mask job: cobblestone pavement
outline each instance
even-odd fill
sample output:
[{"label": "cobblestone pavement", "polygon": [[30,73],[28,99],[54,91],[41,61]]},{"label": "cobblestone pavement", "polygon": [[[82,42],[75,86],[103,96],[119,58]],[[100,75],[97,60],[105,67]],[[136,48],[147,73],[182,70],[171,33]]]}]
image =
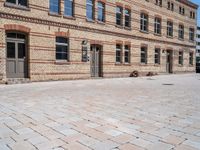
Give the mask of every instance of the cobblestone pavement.
[{"label": "cobblestone pavement", "polygon": [[134,78],[112,79],[88,80],[71,81],[49,82],[37,83],[18,85],[0,85],[0,150],[63,150],[67,149],[72,150],[200,150],[200,75],[190,74],[184,75],[166,75],[147,78]]}]

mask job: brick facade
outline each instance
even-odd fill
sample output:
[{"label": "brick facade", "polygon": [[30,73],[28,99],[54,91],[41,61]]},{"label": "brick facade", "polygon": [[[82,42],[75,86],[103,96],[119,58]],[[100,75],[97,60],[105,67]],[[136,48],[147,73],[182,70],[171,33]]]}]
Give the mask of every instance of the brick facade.
[{"label": "brick facade", "polygon": [[[149,0],[149,2],[144,0],[122,1],[116,1],[100,0],[106,3],[104,4],[106,9],[105,14],[106,19],[104,23],[97,21],[97,0],[95,3],[95,19],[91,21],[86,20],[86,0],[74,0],[74,16],[70,17],[64,16],[64,0],[61,0],[61,9],[60,13],[56,15],[49,12],[49,0],[39,1],[41,0],[28,0],[28,7],[24,8],[8,4],[7,4],[6,0],[0,0],[0,80],[6,81],[7,77],[6,72],[6,31],[14,31],[26,33],[28,39],[27,43],[28,61],[28,77],[32,81],[53,80],[76,79],[91,78],[90,70],[91,62],[82,62],[82,42],[87,40],[88,54],[90,54],[90,44],[97,44],[102,46],[101,59],[100,65],[102,70],[101,76],[106,77],[128,77],[132,71],[136,70],[144,75],[149,72],[166,73],[166,51],[168,50],[172,51],[173,57],[173,73],[191,72],[195,72],[195,61],[192,66],[189,63],[189,52],[193,52],[194,57],[195,59],[195,42],[189,41],[189,27],[196,29],[196,19],[189,18],[190,11],[194,11],[196,15],[197,6],[188,1],[179,1],[170,0],[174,2],[174,11],[167,10],[167,1],[163,0],[162,7],[155,5],[155,0]],[[55,42],[56,36],[59,36],[69,38],[69,61],[56,61]],[[131,8],[131,28],[127,28],[116,26],[115,19],[116,4],[126,8]],[[123,45],[130,44],[130,64],[124,63],[124,58],[120,64],[115,62],[116,54],[116,43],[120,43]],[[145,33],[140,31],[140,15],[142,11],[149,15],[149,30]],[[158,16],[162,21],[161,35],[154,35],[154,18]],[[171,38],[167,37],[166,33],[167,23],[168,19],[173,22],[174,30],[173,37]],[[144,45],[147,47],[147,64],[140,63],[141,46]],[[160,48],[160,64],[154,64],[154,52],[155,48]],[[184,39],[182,40],[178,39],[178,28],[179,24],[184,24]],[[179,51],[183,51],[183,65],[178,64]],[[185,7],[185,15],[179,14],[179,4]],[[121,56],[124,57],[124,51]]]}]

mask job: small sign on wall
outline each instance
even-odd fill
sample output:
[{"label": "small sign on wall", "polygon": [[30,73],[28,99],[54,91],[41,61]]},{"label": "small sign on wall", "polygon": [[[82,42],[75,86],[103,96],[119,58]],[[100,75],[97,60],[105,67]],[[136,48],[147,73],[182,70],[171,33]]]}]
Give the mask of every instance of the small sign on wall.
[{"label": "small sign on wall", "polygon": [[83,45],[82,48],[82,60],[83,62],[87,62],[88,60],[88,51],[87,53],[88,49],[87,45]]},{"label": "small sign on wall", "polygon": [[88,50],[89,50],[88,45],[88,40],[83,40],[82,43],[82,62],[88,62],[89,61],[89,57]]}]

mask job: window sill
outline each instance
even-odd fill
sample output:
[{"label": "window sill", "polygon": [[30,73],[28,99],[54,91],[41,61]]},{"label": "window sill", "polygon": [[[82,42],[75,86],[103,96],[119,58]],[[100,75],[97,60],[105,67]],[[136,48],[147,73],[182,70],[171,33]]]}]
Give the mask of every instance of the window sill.
[{"label": "window sill", "polygon": [[7,2],[6,3],[5,1],[4,6],[7,7],[23,10],[28,11],[30,11],[30,8],[26,6],[19,5]]},{"label": "window sill", "polygon": [[194,67],[194,65],[193,64],[189,64],[189,67]]},{"label": "window sill", "polygon": [[178,40],[183,41],[184,41],[184,38],[178,38]]},{"label": "window sill", "polygon": [[56,60],[54,63],[54,64],[59,65],[70,65],[72,63],[66,60]]},{"label": "window sill", "polygon": [[132,28],[130,27],[125,26],[124,29],[128,30],[132,30]]},{"label": "window sill", "polygon": [[77,19],[73,16],[68,16],[64,15],[63,18],[68,19],[75,20]]},{"label": "window sill", "polygon": [[140,30],[141,33],[149,34],[149,32],[147,31]]},{"label": "window sill", "polygon": [[115,27],[122,29],[123,29],[123,26],[121,25],[117,25],[116,23]]},{"label": "window sill", "polygon": [[86,18],[86,22],[95,23],[95,20],[93,20]]},{"label": "window sill", "polygon": [[182,64],[178,64],[178,67],[183,67],[183,65]]},{"label": "window sill", "polygon": [[140,66],[147,66],[147,63],[140,63]]},{"label": "window sill", "polygon": [[162,35],[163,34],[154,33],[155,36],[157,36],[161,37]]},{"label": "window sill", "polygon": [[105,25],[105,22],[104,22],[98,20],[96,21],[98,24]]},{"label": "window sill", "polygon": [[50,16],[61,17],[61,14],[51,12],[48,13]]},{"label": "window sill", "polygon": [[125,63],[122,65],[127,66],[131,66],[131,64],[129,63]]},{"label": "window sill", "polygon": [[160,67],[162,65],[160,64],[154,64],[155,67]]},{"label": "window sill", "polygon": [[173,39],[173,36],[167,36],[167,38]]},{"label": "window sill", "polygon": [[190,43],[194,43],[196,41],[190,40],[189,41]]},{"label": "window sill", "polygon": [[115,65],[118,66],[122,66],[124,64],[120,63],[117,63],[116,61]]}]

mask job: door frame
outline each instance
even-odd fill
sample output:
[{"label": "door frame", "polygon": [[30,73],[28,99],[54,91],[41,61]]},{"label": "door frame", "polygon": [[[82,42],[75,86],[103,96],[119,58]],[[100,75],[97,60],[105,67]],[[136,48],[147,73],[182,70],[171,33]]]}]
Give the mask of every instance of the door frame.
[{"label": "door frame", "polygon": [[[103,56],[102,58],[103,55],[102,54],[103,50],[103,46],[98,44],[91,44],[90,47],[90,73],[91,77],[103,77],[103,72],[102,74],[103,70],[102,72],[103,68],[103,62],[102,64],[103,60]],[[93,55],[92,51],[95,50],[96,51],[97,46],[99,48],[99,52],[98,57],[99,57],[98,66],[98,75],[93,75],[92,70],[92,61],[94,53]]]},{"label": "door frame", "polygon": [[174,60],[173,55],[173,50],[167,50],[166,53],[166,72],[170,74],[174,73],[173,72],[173,58]]},{"label": "door frame", "polygon": [[[6,34],[6,48],[5,52],[6,56],[5,54],[6,58],[6,77],[9,78],[28,78],[29,71],[28,66],[29,68],[28,61],[28,55],[29,57],[28,50],[28,35],[26,33],[15,31],[7,31]],[[15,52],[15,58],[13,60],[17,61],[16,60],[20,59],[18,57],[18,50],[17,51],[16,49],[18,49],[18,45],[20,43],[26,44],[25,45],[25,51],[24,66],[24,73],[23,77],[16,77],[18,76],[8,74],[7,66],[8,64],[8,60],[13,58],[7,58],[7,43],[10,42],[15,43]],[[7,37],[7,33],[12,33],[21,34],[25,35],[25,39],[13,38]],[[16,58],[17,56],[17,59]]]}]

